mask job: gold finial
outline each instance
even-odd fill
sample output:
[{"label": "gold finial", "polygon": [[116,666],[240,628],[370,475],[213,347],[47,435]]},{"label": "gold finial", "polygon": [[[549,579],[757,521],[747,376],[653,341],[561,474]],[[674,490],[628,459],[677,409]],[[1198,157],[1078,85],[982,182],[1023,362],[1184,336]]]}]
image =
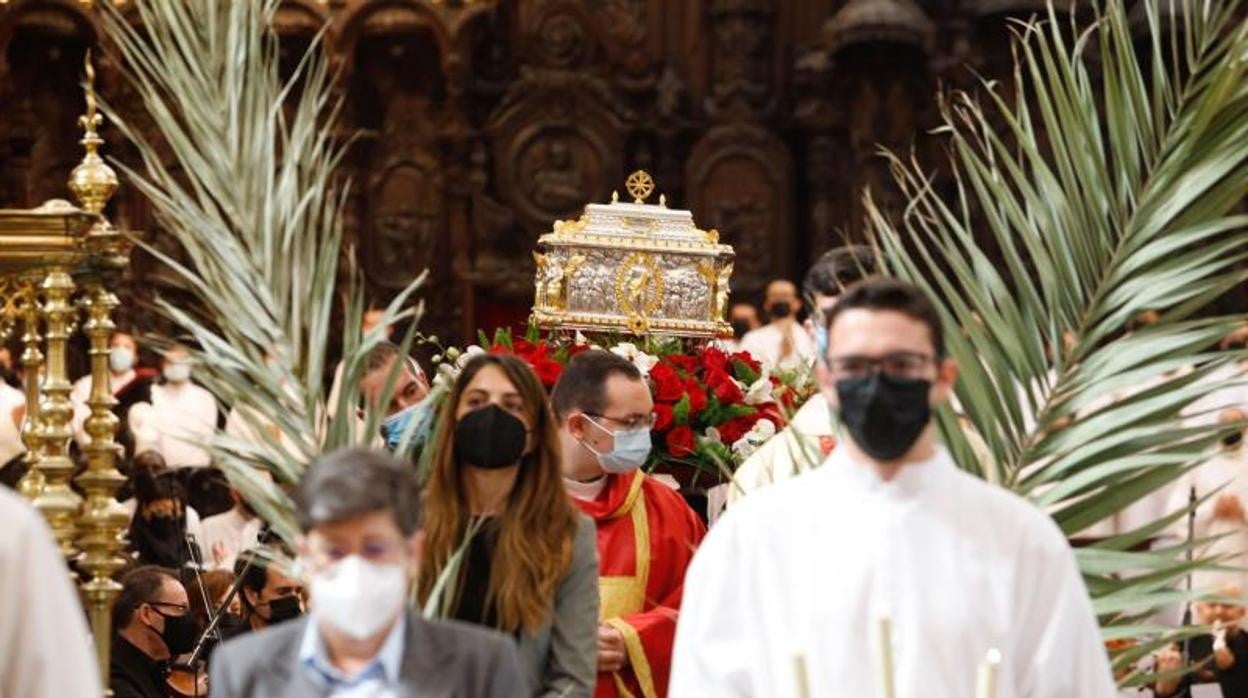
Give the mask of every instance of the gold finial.
[{"label": "gold finial", "polygon": [[629,175],[626,181],[626,187],[628,191],[634,198],[634,203],[639,204],[645,203],[645,199],[653,192],[655,187],[654,182],[650,175],[643,170],[637,170]]},{"label": "gold finial", "polygon": [[84,62],[85,72],[84,88],[86,104],[86,113],[79,117],[78,123],[85,133],[80,141],[86,151],[83,159],[71,174],[68,186],[83,209],[91,213],[101,214],[118,185],[118,179],[114,171],[100,157],[98,151],[103,142],[97,131],[103,120],[97,109],[97,99],[95,89],[95,73],[91,58],[91,52],[88,48]]}]

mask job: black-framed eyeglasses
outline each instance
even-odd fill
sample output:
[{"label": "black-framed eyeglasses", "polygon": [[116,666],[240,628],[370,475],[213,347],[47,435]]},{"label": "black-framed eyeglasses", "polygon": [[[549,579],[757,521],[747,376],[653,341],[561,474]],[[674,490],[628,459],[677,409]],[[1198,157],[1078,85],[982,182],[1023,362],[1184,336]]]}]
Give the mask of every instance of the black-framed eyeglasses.
[{"label": "black-framed eyeglasses", "polygon": [[609,421],[619,425],[630,431],[644,428],[647,429],[652,429],[657,420],[657,415],[653,413],[643,416],[634,416],[627,418],[619,418],[601,414],[585,412],[586,416],[596,419],[601,419]]},{"label": "black-framed eyeglasses", "polygon": [[147,604],[154,607],[158,606],[162,606],[174,609],[178,611],[178,615],[185,615],[189,610],[189,606],[170,602],[150,601]]},{"label": "black-framed eyeglasses", "polygon": [[927,368],[938,361],[938,357],[930,355],[910,352],[896,352],[880,357],[871,357],[856,355],[837,357],[829,357],[827,364],[830,372],[835,379],[867,377],[878,372],[894,377],[909,378],[923,376]]}]

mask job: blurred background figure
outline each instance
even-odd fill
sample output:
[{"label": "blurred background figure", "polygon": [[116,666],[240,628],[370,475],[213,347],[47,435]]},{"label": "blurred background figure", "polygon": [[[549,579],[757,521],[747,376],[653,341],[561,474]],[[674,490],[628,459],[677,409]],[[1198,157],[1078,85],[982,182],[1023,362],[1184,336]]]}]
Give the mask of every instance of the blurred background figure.
[{"label": "blurred background figure", "polygon": [[128,538],[130,545],[140,564],[161,566],[177,570],[194,560],[188,535],[195,541],[202,537],[197,513],[192,524],[185,490],[176,473],[161,468],[157,455],[140,454],[136,459],[131,479],[134,507]]},{"label": "blurred background figure", "polygon": [[[202,523],[202,537],[199,542],[205,557],[205,563],[209,569],[222,570],[232,570],[239,552],[257,545],[263,522],[247,504],[242,495],[232,487],[230,493],[233,505],[230,509],[222,513],[205,518]],[[267,469],[258,471],[268,476]]]},{"label": "blurred background figure", "polygon": [[763,310],[767,315],[769,323],[747,333],[741,340],[741,349],[749,352],[769,369],[796,369],[810,364],[815,356],[814,342],[796,318],[803,308],[795,285],[788,280],[778,279],[769,283],[766,290]]},{"label": "blurred background figure", "polygon": [[750,303],[740,302],[734,304],[730,307],[727,320],[731,324],[733,332],[732,338],[719,340],[720,347],[729,353],[741,351],[741,341],[746,334],[753,330],[758,329],[761,325],[757,309]]},{"label": "blurred background figure", "polygon": [[[130,407],[137,402],[151,402],[150,391],[152,381],[156,376],[155,370],[139,367],[140,348],[136,340],[130,333],[118,331],[110,337],[109,365],[110,387],[117,404],[113,410],[120,420],[125,418]],[[85,447],[90,438],[85,429],[85,422],[91,412],[87,404],[91,388],[91,377],[89,373],[74,383],[70,397],[73,408],[71,427],[78,447]],[[127,433],[128,428],[124,422],[118,428],[118,436]],[[122,444],[129,448],[132,443]]]},{"label": "blurred background figure", "polygon": [[218,415],[216,400],[207,390],[192,382],[192,361],[189,351],[184,347],[175,345],[165,353],[162,363],[162,383],[152,386],[150,403],[136,403],[129,412],[130,428],[134,436],[136,452],[153,450],[161,454],[171,467],[200,467],[210,465],[210,455],[201,445],[217,427]]},{"label": "blurred background figure", "polygon": [[97,663],[77,591],[70,583],[64,562],[41,515],[14,493],[0,487],[0,696],[30,698],[54,698],[103,695]]}]

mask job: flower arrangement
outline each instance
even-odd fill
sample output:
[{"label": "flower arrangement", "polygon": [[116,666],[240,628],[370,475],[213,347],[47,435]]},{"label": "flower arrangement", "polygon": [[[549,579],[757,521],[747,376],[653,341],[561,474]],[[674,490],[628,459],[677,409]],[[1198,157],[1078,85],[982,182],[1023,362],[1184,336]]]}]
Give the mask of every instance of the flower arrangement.
[{"label": "flower arrangement", "polygon": [[[602,346],[632,362],[650,383],[656,419],[652,434],[654,447],[646,467],[675,474],[683,483],[703,472],[723,481],[747,458],[786,424],[788,415],[816,390],[808,372],[770,373],[750,354],[743,352],[729,353],[713,345],[666,338],[647,338],[640,343],[604,341]],[[544,337],[532,326],[523,337],[514,337],[509,329],[498,329],[491,337],[480,333],[478,345],[461,350],[451,349],[436,359],[440,362],[435,382],[449,383],[473,354],[484,352],[513,354],[530,364],[545,387],[551,389],[572,357],[597,346],[581,335]]]}]

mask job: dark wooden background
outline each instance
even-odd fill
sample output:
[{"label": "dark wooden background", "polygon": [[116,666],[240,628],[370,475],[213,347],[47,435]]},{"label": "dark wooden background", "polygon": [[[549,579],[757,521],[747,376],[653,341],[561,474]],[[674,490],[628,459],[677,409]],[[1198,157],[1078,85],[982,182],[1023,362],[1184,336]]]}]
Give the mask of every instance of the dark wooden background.
[{"label": "dark wooden background", "polygon": [[[976,89],[975,74],[1009,81],[1008,18],[1029,16],[1044,6],[1037,0],[290,0],[277,17],[287,59],[296,59],[314,34],[328,24],[327,49],[341,69],[347,105],[344,133],[363,132],[348,161],[353,193],[347,224],[375,302],[383,302],[422,269],[431,269],[424,330],[452,339],[469,339],[477,328],[521,321],[531,305],[533,244],[556,218],[573,217],[589,201],[605,201],[635,167],[650,170],[671,206],[691,208],[700,227],[714,227],[737,249],[734,296],[754,300],[770,277],[798,277],[821,250],[861,235],[861,191],[867,186],[889,208],[897,199],[877,147],[916,152],[934,166],[941,161],[940,143],[926,132],[937,120],[935,94],[942,88]],[[0,206],[30,206],[66,194],[64,181],[80,157],[75,119],[83,111],[79,84],[83,52],[99,40],[93,11],[78,0],[9,0],[0,6]],[[141,198],[125,185],[109,210],[115,222],[166,248]],[[126,296],[131,301],[177,290],[151,257],[136,255]],[[101,64],[101,91],[124,110],[130,99],[109,62]],[[106,129],[107,152],[124,160],[132,156],[114,129]],[[131,303],[122,320],[143,323]]]}]

